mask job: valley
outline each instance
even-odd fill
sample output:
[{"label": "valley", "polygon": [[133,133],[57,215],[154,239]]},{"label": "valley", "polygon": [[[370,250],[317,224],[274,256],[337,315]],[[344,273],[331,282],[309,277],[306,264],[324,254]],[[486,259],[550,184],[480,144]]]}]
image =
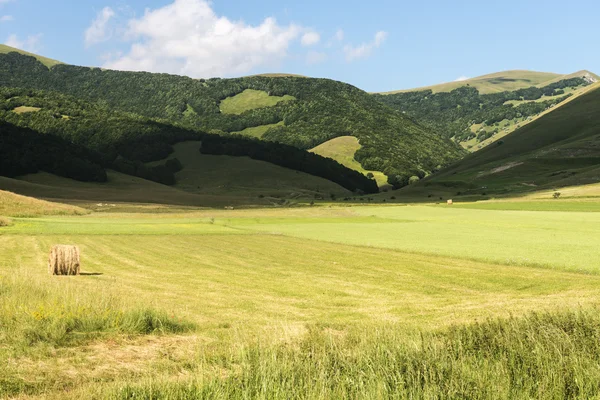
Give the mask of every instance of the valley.
[{"label": "valley", "polygon": [[[259,399],[594,398],[600,390],[600,256],[600,83],[596,74],[583,70],[570,75],[514,70],[418,89],[373,94],[339,81],[282,73],[206,79],[167,74],[78,67],[3,45],[0,49],[0,366],[0,399]],[[59,276],[48,274],[48,250],[59,244],[77,247],[77,275]],[[358,48],[375,52],[381,42]]]}]

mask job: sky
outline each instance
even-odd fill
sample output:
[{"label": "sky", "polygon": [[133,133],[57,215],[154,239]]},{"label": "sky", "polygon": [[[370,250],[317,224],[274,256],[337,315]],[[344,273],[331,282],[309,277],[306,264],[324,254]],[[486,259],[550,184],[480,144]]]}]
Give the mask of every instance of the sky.
[{"label": "sky", "polygon": [[489,1],[431,0],[406,1],[402,0],[213,0],[0,0],[0,42],[71,64],[129,70],[173,73],[198,78],[245,76],[258,73],[281,72],[340,80],[373,92],[412,88],[457,80],[510,69],[524,69],[567,74],[584,68],[600,74],[600,55],[598,51],[600,0],[518,0]]}]

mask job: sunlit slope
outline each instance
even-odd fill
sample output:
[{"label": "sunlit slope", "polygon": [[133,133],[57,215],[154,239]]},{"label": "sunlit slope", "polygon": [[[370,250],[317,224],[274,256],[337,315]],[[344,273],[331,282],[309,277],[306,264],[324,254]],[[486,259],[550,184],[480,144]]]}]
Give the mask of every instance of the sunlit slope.
[{"label": "sunlit slope", "polygon": [[487,147],[467,157],[453,166],[406,190],[407,193],[423,190],[430,190],[434,187],[445,187],[463,194],[484,192],[489,193],[507,194],[555,187],[579,185],[600,182],[600,93],[600,84],[595,84],[587,93],[576,98],[565,105],[507,136],[496,144]]},{"label": "sunlit slope", "polygon": [[449,92],[457,88],[469,85],[479,90],[481,94],[495,93],[505,91],[511,91],[534,86],[543,86],[564,79],[583,76],[587,74],[598,80],[598,76],[587,71],[580,71],[576,73],[566,75],[553,73],[521,70],[512,70],[489,74],[474,78],[424,87],[386,92],[382,94],[391,94],[401,92],[407,92],[425,90],[430,89],[434,92]]},{"label": "sunlit slope", "polygon": [[49,68],[55,65],[62,64],[62,62],[45,57],[35,54],[31,53],[15,48],[2,44],[0,44],[0,54],[4,54],[12,52],[16,52],[21,54],[34,57],[47,67]]},{"label": "sunlit slope", "polygon": [[387,178],[383,173],[376,171],[369,171],[364,169],[354,157],[355,153],[361,148],[361,146],[357,138],[350,136],[343,136],[328,141],[310,150],[312,152],[320,155],[324,157],[332,158],[345,166],[360,172],[366,175],[371,172],[380,187],[387,185]]}]

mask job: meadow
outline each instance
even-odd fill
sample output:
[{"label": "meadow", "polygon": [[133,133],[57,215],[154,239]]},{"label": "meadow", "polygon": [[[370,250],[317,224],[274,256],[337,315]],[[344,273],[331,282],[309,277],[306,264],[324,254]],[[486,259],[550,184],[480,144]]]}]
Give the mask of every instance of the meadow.
[{"label": "meadow", "polygon": [[[182,398],[492,398],[588,398],[600,391],[600,319],[597,308],[600,291],[600,258],[598,252],[600,212],[570,210],[567,204],[557,211],[487,209],[479,203],[449,207],[444,205],[332,206],[233,210],[167,208],[158,213],[136,205],[119,204],[114,210],[84,214],[74,207],[67,216],[62,208],[43,203],[49,211],[34,218],[19,216],[22,209],[15,206],[3,209],[13,224],[0,228],[0,359],[0,397],[49,398],[173,399]],[[76,277],[50,277],[45,270],[49,246],[61,243],[81,246],[83,275]]]}]

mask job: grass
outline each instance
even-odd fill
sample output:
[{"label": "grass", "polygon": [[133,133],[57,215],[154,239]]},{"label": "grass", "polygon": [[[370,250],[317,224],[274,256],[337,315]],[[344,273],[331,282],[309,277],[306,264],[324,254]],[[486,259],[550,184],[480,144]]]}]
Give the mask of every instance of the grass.
[{"label": "grass", "polygon": [[22,106],[18,107],[17,107],[12,111],[18,114],[21,114],[31,112],[37,112],[41,110],[41,108],[37,107]]},{"label": "grass", "polygon": [[82,208],[70,205],[45,201],[30,197],[19,195],[8,191],[0,190],[0,215],[16,217],[29,217],[53,215],[82,215],[90,212]]},{"label": "grass", "polygon": [[282,96],[272,96],[264,91],[249,89],[247,89],[240,94],[228,98],[222,101],[220,105],[221,111],[226,114],[241,114],[246,111],[252,110],[257,108],[270,107],[274,106],[281,102],[286,102],[296,99],[292,96],[288,95]]},{"label": "grass", "polygon": [[[88,215],[14,218],[14,226],[0,229],[0,362],[0,396],[28,395],[49,398],[336,398],[427,397],[468,398],[556,398],[585,397],[597,389],[599,322],[596,305],[600,294],[600,267],[597,256],[599,214],[568,211],[541,212],[471,209],[456,207],[393,206],[311,207],[290,209],[198,210],[175,207],[169,212],[105,212]],[[74,243],[81,248],[83,277],[50,277],[46,271],[47,250],[55,243]]]},{"label": "grass", "polygon": [[228,199],[230,204],[236,205],[241,203],[271,205],[279,203],[283,199],[313,199],[318,192],[327,197],[332,193],[339,196],[350,193],[333,182],[304,173],[277,166],[273,164],[244,157],[239,157],[204,155],[199,152],[200,142],[185,142],[174,145],[175,151],[171,156],[179,159],[184,167],[182,171],[176,174],[177,183],[174,188],[191,193],[216,199],[222,203]]},{"label": "grass", "polygon": [[262,137],[269,129],[274,128],[278,126],[282,126],[283,125],[283,121],[280,122],[276,124],[261,125],[261,126],[247,128],[242,131],[237,132],[233,132],[231,133],[238,134],[239,134],[256,138],[261,139]]},{"label": "grass", "polygon": [[0,54],[10,53],[11,52],[15,52],[26,55],[32,56],[34,57],[47,67],[50,68],[54,66],[62,63],[62,62],[45,57],[41,56],[31,53],[15,48],[2,44],[0,44]]},{"label": "grass", "polygon": [[0,216],[0,227],[7,227],[12,225],[12,220],[8,218]]},{"label": "grass", "polygon": [[382,172],[365,170],[359,162],[354,157],[355,153],[361,148],[361,146],[357,138],[352,136],[344,136],[332,139],[310,150],[312,152],[325,157],[331,158],[335,160],[349,168],[353,169],[366,175],[371,172],[377,182],[379,187],[383,187],[388,186],[387,177]]}]

